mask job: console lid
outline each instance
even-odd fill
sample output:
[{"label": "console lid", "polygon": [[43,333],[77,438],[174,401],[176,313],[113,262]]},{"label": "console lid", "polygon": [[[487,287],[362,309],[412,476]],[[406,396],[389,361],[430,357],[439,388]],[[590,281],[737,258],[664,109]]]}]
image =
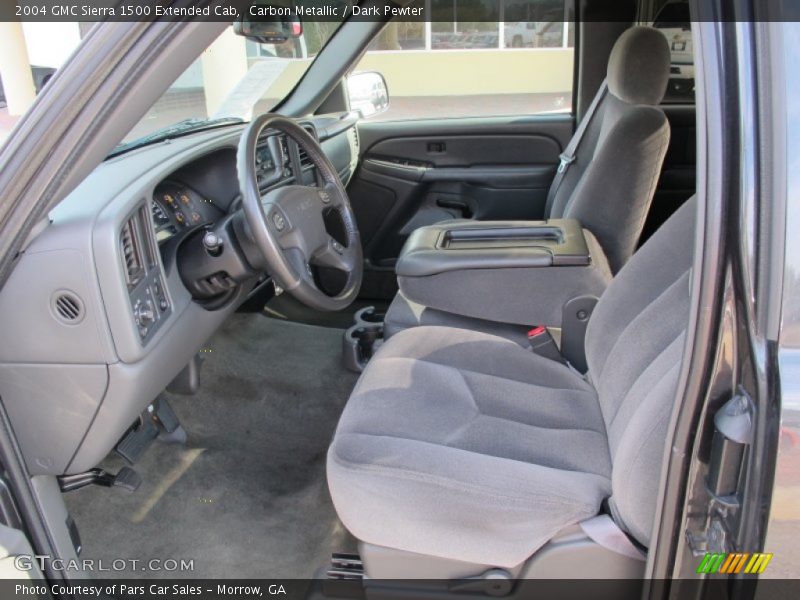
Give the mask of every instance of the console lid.
[{"label": "console lid", "polygon": [[606,258],[595,238],[574,219],[554,219],[545,221],[448,221],[418,229],[412,233],[405,245],[396,266],[399,287],[408,299],[424,306],[464,316],[512,324],[561,326],[564,306],[571,300],[581,297],[599,297],[612,277]]}]

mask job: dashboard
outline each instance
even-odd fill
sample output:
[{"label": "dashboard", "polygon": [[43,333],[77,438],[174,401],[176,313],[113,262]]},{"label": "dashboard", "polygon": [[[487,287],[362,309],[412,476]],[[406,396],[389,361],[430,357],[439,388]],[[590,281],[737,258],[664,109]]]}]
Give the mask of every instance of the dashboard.
[{"label": "dashboard", "polygon": [[[182,280],[178,260],[182,248],[198,242],[203,230],[233,218],[241,206],[235,155],[242,127],[235,125],[196,133],[140,148],[104,161],[54,209],[29,240],[0,296],[0,330],[16,343],[0,345],[0,392],[12,423],[20,423],[20,444],[31,474],[54,475],[83,472],[97,465],[158,395],[183,371],[212,335],[249,296],[258,281],[232,288],[225,303],[212,307],[197,301]],[[258,181],[262,191],[289,184],[315,185],[316,172],[306,156],[280,136],[266,135],[257,152]],[[337,117],[321,117],[300,122],[315,135],[345,184],[355,169],[358,158],[356,124]]]}]

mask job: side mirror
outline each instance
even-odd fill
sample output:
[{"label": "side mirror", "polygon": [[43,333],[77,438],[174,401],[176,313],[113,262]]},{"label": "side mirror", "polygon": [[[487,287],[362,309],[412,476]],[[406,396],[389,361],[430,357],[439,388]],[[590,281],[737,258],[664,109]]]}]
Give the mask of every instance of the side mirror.
[{"label": "side mirror", "polygon": [[302,21],[296,15],[293,0],[255,0],[243,13],[240,19],[233,23],[233,29],[236,34],[247,38],[259,43],[272,44],[282,44],[289,40],[301,37],[303,33]]},{"label": "side mirror", "polygon": [[386,111],[389,106],[389,96],[387,86],[384,78],[379,72],[360,72],[350,75],[347,79],[347,87],[351,110],[360,112],[362,118],[368,118]]}]

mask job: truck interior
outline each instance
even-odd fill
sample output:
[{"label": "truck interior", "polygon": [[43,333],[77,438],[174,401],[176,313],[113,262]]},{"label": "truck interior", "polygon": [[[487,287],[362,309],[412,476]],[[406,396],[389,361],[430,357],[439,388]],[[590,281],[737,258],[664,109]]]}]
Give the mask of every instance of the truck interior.
[{"label": "truck interior", "polygon": [[[115,143],[27,235],[0,296],[0,329],[11,343],[0,346],[0,394],[62,557],[190,558],[206,578],[260,578],[266,571],[286,578],[471,580],[475,593],[501,592],[509,580],[568,577],[580,563],[583,577],[642,578],[654,538],[666,441],[677,397],[693,307],[695,250],[703,208],[697,197],[697,125],[688,2],[575,1],[571,109],[545,113],[443,118],[370,118],[350,105],[346,80],[387,23],[346,21],[330,28],[327,40],[282,99],[242,120],[227,120],[146,144],[118,131]],[[182,46],[149,84],[162,92],[228,26],[169,23]],[[378,114],[393,104],[391,83],[365,88]],[[143,115],[162,93],[144,94],[113,109]],[[55,73],[40,102],[79,66],[75,60]],[[511,42],[509,52],[524,52],[524,31]],[[108,24],[92,32],[84,44],[96,43]],[[127,569],[110,575],[135,579],[139,573]]]}]

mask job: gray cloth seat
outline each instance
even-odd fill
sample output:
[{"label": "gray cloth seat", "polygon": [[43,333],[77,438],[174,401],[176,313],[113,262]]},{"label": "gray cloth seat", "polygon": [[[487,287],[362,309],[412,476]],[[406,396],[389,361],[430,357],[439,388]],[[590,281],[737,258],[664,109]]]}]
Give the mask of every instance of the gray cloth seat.
[{"label": "gray cloth seat", "polygon": [[607,497],[615,521],[644,547],[649,544],[666,435],[675,395],[689,314],[690,280],[696,202],[687,202],[648,242],[614,279],[591,317],[586,343],[589,371],[586,378],[559,363],[541,358],[502,338],[481,332],[434,326],[409,329],[388,340],[368,364],[346,405],[328,454],[327,473],[332,500],[343,523],[361,542],[442,558],[510,568],[523,562],[559,530],[596,514]]},{"label": "gray cloth seat", "polygon": [[[575,159],[546,207],[545,218],[576,218],[598,241],[614,274],[628,261],[635,251],[651,204],[670,139],[669,122],[659,106],[667,89],[671,59],[667,40],[660,31],[649,27],[633,27],[622,34],[615,44],[609,59],[607,74],[608,91],[600,103],[577,149]],[[433,307],[423,299],[417,299],[402,290],[391,304],[386,316],[388,336],[407,327],[432,323],[468,328],[476,325],[471,319]],[[513,328],[509,336],[507,327],[496,326],[495,332],[514,340],[521,327]],[[521,323],[525,327],[535,324]]]},{"label": "gray cloth seat", "polygon": [[410,300],[400,290],[391,303],[386,315],[384,323],[384,335],[385,340],[404,330],[422,325],[433,326],[443,326],[466,329],[495,335],[514,342],[523,347],[527,347],[529,343],[527,333],[534,324],[523,325],[510,323],[504,323],[460,315],[429,307]]},{"label": "gray cloth seat", "polygon": [[627,30],[617,40],[609,57],[606,80],[608,88],[576,152],[576,160],[569,169],[546,211],[546,218],[575,218],[596,237],[604,251],[613,272],[617,272],[632,256],[638,243],[655,191],[670,139],[669,121],[659,106],[667,90],[671,60],[669,45],[663,33],[654,28],[639,26]]}]

